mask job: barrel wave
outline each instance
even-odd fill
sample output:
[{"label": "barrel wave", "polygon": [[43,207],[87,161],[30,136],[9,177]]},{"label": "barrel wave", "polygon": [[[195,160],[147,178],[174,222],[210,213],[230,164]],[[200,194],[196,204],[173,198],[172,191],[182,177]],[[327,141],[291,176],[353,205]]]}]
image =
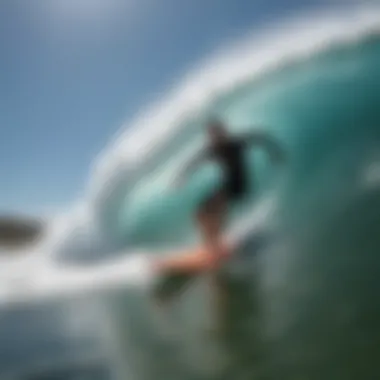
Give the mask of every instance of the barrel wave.
[{"label": "barrel wave", "polygon": [[[93,185],[92,207],[96,223],[109,247],[125,248],[132,252],[134,247],[163,248],[182,245],[197,238],[193,226],[192,213],[199,199],[218,182],[218,171],[211,165],[200,168],[190,179],[187,185],[178,192],[171,187],[174,176],[203,143],[205,123],[210,116],[217,116],[226,121],[234,134],[262,127],[275,136],[289,153],[289,163],[286,178],[282,177],[281,184],[277,181],[278,172],[272,168],[260,152],[248,154],[253,185],[250,200],[243,206],[244,210],[251,210],[261,195],[271,187],[277,186],[277,197],[286,196],[283,206],[290,209],[296,206],[307,185],[321,168],[328,172],[331,165],[326,163],[328,159],[346,154],[349,146],[360,144],[373,144],[378,137],[379,113],[377,109],[379,98],[379,81],[380,41],[370,21],[365,28],[359,22],[352,28],[347,24],[344,32],[314,30],[304,37],[302,47],[294,46],[296,39],[282,37],[282,44],[291,50],[279,49],[269,57],[262,51],[246,54],[228,78],[228,70],[214,62],[214,70],[209,73],[210,79],[201,78],[204,87],[190,83],[195,79],[190,76],[181,90],[174,93],[168,104],[159,104],[159,109],[145,115],[128,129],[99,160]],[[241,211],[237,211],[231,220],[241,219]],[[215,76],[219,76],[221,82],[215,83]]]},{"label": "barrel wave", "polygon": [[[117,348],[122,378],[155,379],[159,372],[166,379],[226,378],[335,380],[380,378],[378,359],[380,335],[379,269],[380,233],[380,41],[378,9],[357,9],[336,15],[327,14],[315,19],[302,18],[277,27],[278,35],[263,31],[224,51],[185,79],[167,98],[132,122],[98,158],[89,186],[89,194],[76,212],[61,221],[44,243],[49,262],[84,263],[89,272],[79,270],[72,273],[65,264],[53,273],[54,280],[59,272],[63,279],[48,296],[56,296],[56,289],[87,299],[89,292],[117,282],[122,291],[102,299],[112,328],[112,342]],[[213,339],[198,324],[199,320],[212,314],[206,294],[211,288],[200,279],[177,304],[179,313],[165,325],[180,325],[183,335],[170,341],[157,325],[156,311],[151,310],[151,288],[133,287],[141,278],[140,264],[133,261],[133,254],[142,251],[157,255],[174,246],[179,247],[198,239],[192,220],[192,213],[202,195],[218,183],[220,173],[211,165],[200,168],[181,191],[172,189],[171,184],[178,171],[204,142],[203,127],[209,116],[223,118],[234,134],[263,127],[282,144],[288,153],[287,169],[281,172],[272,167],[263,152],[251,152],[248,156],[252,185],[251,198],[232,214],[228,232],[243,224],[250,237],[236,253],[236,259],[227,265],[223,337],[216,345],[223,355],[215,360]],[[257,239],[257,223],[269,197],[275,212],[264,229],[265,239]],[[109,265],[88,265],[92,259],[109,259],[115,253],[119,256]],[[28,284],[21,287],[21,296],[30,297]],[[28,262],[23,273],[29,273]]]}]

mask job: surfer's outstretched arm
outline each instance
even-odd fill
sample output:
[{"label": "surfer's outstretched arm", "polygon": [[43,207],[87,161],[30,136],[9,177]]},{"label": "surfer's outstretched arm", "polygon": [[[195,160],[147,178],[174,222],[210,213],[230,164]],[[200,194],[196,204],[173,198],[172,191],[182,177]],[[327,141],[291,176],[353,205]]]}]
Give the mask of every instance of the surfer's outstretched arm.
[{"label": "surfer's outstretched arm", "polygon": [[199,165],[209,158],[210,154],[209,154],[208,150],[203,150],[195,156],[181,171],[177,176],[176,181],[176,183],[182,183]]},{"label": "surfer's outstretched arm", "polygon": [[282,163],[286,157],[285,152],[283,148],[276,139],[273,138],[270,134],[263,131],[255,131],[244,135],[241,142],[247,146],[251,146],[256,145],[264,148],[270,156],[271,160],[278,163]]}]

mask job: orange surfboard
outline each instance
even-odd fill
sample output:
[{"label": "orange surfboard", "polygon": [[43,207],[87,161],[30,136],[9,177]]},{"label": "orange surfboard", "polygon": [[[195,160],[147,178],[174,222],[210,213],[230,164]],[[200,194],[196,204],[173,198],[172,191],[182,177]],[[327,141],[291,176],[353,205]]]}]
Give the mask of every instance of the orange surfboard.
[{"label": "orange surfboard", "polygon": [[194,274],[213,268],[231,256],[233,249],[232,244],[223,243],[220,254],[217,256],[209,252],[209,250],[204,246],[197,247],[190,249],[186,249],[173,254],[169,257],[159,258],[154,262],[159,273],[172,272]]},{"label": "orange surfboard", "polygon": [[219,255],[212,254],[205,246],[201,246],[190,249],[185,249],[172,254],[171,256],[162,258],[157,258],[154,262],[155,271],[158,276],[157,281],[153,289],[153,294],[156,300],[162,301],[169,300],[178,295],[199,275],[203,273],[216,268],[231,256],[233,252],[233,246],[224,242]]}]

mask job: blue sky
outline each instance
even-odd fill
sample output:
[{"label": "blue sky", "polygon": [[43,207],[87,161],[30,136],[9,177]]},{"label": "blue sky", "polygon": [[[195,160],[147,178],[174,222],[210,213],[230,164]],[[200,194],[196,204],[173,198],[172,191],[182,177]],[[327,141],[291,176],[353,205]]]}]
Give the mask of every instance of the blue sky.
[{"label": "blue sky", "polygon": [[125,121],[132,118],[141,108],[157,99],[197,62],[222,45],[226,39],[236,38],[270,20],[309,7],[332,3],[331,1],[295,0],[30,0],[1,0],[0,8],[0,214],[6,212],[34,213],[58,209],[81,195],[89,176],[89,172],[93,159]]}]

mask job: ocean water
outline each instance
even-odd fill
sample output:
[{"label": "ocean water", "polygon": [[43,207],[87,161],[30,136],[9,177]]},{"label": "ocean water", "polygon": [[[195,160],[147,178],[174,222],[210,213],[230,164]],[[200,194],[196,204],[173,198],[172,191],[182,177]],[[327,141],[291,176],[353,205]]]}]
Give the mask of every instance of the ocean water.
[{"label": "ocean water", "polygon": [[[169,96],[169,100],[146,112],[100,156],[95,166],[88,197],[73,214],[63,216],[39,250],[48,258],[49,270],[42,272],[40,263],[34,275],[46,280],[33,296],[26,285],[17,293],[8,292],[2,298],[2,313],[16,313],[19,298],[51,325],[43,334],[67,345],[64,353],[79,347],[77,356],[88,355],[95,346],[94,356],[101,355],[110,372],[100,376],[130,379],[325,379],[380,379],[379,353],[380,346],[379,258],[380,238],[380,53],[379,14],[376,9],[348,11],[289,21],[278,36],[263,30],[262,35],[250,37],[228,52],[218,55],[199,72],[186,78],[181,88]],[[197,279],[170,311],[157,310],[150,300],[150,271],[142,272],[148,256],[193,242],[198,238],[192,222],[192,211],[203,194],[217,184],[219,172],[212,165],[199,170],[181,191],[174,191],[169,187],[177,170],[203,142],[203,126],[208,117],[217,115],[226,121],[235,134],[259,127],[269,131],[282,143],[289,155],[286,170],[273,169],[263,153],[251,152],[247,158],[251,166],[252,196],[242,207],[231,214],[229,232],[244,221],[244,242],[235,259],[221,273],[218,289],[223,291],[223,306],[214,303],[214,289],[207,276]],[[271,201],[270,218],[265,218],[265,228],[257,229],[255,212],[265,204],[268,194]],[[14,359],[21,342],[12,341],[14,351],[4,346],[1,352],[26,366],[31,354]],[[76,327],[75,334],[68,334],[68,321],[81,315],[91,315]],[[43,349],[38,359],[50,357]],[[0,374],[7,368],[0,360]],[[12,326],[13,320],[7,320],[2,326]],[[35,347],[43,347],[36,339]]]}]

